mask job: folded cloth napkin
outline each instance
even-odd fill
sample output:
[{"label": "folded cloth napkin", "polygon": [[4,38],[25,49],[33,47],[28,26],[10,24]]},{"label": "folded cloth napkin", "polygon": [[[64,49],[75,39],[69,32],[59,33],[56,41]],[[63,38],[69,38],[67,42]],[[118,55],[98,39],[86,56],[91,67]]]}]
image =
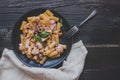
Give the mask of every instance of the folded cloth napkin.
[{"label": "folded cloth napkin", "polygon": [[57,69],[53,68],[41,68],[33,67],[29,67],[25,65],[21,62],[19,60],[16,56],[12,50],[4,49],[2,56],[0,60],[0,80],[78,80],[78,79],[80,75],[83,70],[85,60],[86,54],[87,56],[87,51],[85,47],[82,42],[83,41],[78,41],[80,42],[75,43],[72,45],[72,49],[69,55],[66,60],[67,61],[64,61],[62,66],[61,67]]}]

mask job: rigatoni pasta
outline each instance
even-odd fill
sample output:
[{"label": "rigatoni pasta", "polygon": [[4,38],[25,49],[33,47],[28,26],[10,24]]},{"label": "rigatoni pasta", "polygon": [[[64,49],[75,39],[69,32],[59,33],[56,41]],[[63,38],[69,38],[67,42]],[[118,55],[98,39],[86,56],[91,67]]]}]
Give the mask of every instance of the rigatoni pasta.
[{"label": "rigatoni pasta", "polygon": [[54,15],[50,10],[46,10],[44,13],[40,14],[37,16],[33,16],[27,17],[27,21],[23,21],[21,25],[20,29],[22,32],[22,34],[20,36],[21,43],[19,45],[19,50],[29,58],[35,60],[35,61],[41,63],[39,64],[43,64],[46,61],[48,57],[52,59],[59,57],[63,53],[66,48],[67,50],[67,46],[64,44],[60,44],[59,37],[61,36],[58,34],[62,34],[61,29],[60,31],[62,23],[60,23],[60,19],[58,17],[54,16]]}]

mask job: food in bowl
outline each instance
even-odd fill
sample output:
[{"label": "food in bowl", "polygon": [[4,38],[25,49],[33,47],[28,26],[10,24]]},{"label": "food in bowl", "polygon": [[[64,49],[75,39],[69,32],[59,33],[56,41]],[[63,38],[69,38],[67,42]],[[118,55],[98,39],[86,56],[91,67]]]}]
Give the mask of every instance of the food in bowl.
[{"label": "food in bowl", "polygon": [[62,35],[61,28],[62,24],[62,20],[55,16],[54,15],[50,10],[46,10],[45,12],[37,16],[35,16],[27,17],[27,21],[23,21],[21,25],[20,29],[22,32],[20,36],[21,43],[19,45],[19,50],[23,53],[21,54],[25,54],[29,59],[32,59],[41,64],[45,64],[43,63],[48,59],[46,58],[50,58],[53,59],[61,56],[61,55],[67,47],[65,44],[61,44],[60,42],[60,38]]}]

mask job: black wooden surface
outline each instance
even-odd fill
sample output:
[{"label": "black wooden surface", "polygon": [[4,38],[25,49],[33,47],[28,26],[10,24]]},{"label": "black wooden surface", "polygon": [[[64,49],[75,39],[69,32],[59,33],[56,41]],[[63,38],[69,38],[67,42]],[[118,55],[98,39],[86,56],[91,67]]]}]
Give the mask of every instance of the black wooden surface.
[{"label": "black wooden surface", "polygon": [[12,49],[11,40],[11,33],[15,23],[19,18],[22,15],[28,11],[37,8],[49,8],[54,10],[58,12],[65,17],[71,26],[71,27],[76,24],[79,24],[82,20],[86,18],[92,10],[96,9],[98,12],[97,16],[86,24],[80,28],[80,30],[75,36],[74,42],[75,42],[81,39],[84,43],[88,50],[88,54],[86,58],[85,68],[84,69],[82,75],[81,75],[79,80],[120,80],[120,75],[119,77],[120,71],[120,35],[120,8],[120,0],[0,0],[0,53],[1,55],[4,48]]}]

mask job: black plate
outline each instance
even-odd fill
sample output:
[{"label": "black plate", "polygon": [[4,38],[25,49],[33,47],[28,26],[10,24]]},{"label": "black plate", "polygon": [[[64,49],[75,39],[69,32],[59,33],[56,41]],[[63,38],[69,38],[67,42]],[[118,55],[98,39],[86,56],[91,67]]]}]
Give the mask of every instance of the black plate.
[{"label": "black plate", "polygon": [[[65,51],[61,56],[61,57],[54,59],[47,59],[47,61],[42,65],[38,63],[33,60],[27,58],[25,54],[24,56],[19,49],[20,37],[21,32],[20,29],[21,24],[24,19],[26,22],[27,18],[28,17],[33,16],[37,16],[42,13],[46,11],[46,9],[36,9],[31,11],[30,11],[25,14],[18,20],[13,29],[12,36],[12,42],[14,50],[15,53],[19,60],[21,61],[28,66],[41,67],[47,68],[54,67],[61,63],[67,56],[69,53],[71,49],[72,41],[72,39],[68,39],[65,37],[60,38],[60,43],[66,44],[67,45],[67,49]],[[64,33],[64,32],[68,31],[70,27],[69,26],[68,22],[58,13],[52,10],[51,10],[54,14],[57,18],[58,17],[63,20],[62,32]]]}]

